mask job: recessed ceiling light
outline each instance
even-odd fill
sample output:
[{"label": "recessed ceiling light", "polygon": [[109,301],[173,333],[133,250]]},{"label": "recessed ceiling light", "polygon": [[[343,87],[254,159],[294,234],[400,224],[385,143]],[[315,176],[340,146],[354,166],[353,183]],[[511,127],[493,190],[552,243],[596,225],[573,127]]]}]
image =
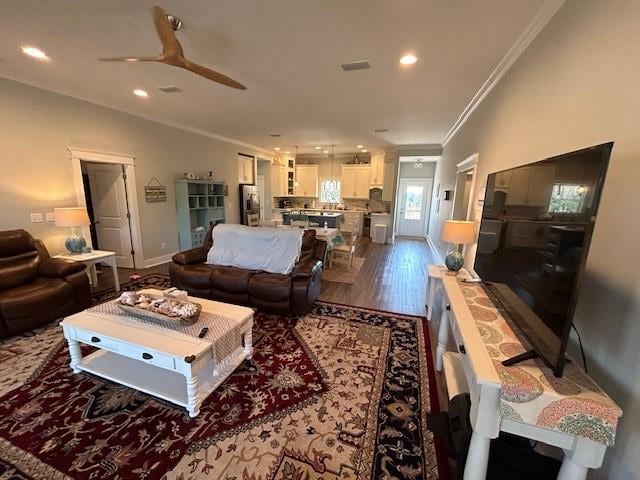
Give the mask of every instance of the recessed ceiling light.
[{"label": "recessed ceiling light", "polygon": [[362,149],[361,151],[362,153],[366,153],[369,151],[365,149]]},{"label": "recessed ceiling light", "polygon": [[133,91],[134,95],[135,95],[139,97],[147,97],[149,96],[147,92],[148,91],[146,91],[142,89],[136,89]]},{"label": "recessed ceiling light", "polygon": [[49,60],[49,57],[41,50],[35,47],[27,46],[21,48],[23,53],[39,60]]},{"label": "recessed ceiling light", "polygon": [[400,63],[404,65],[411,65],[416,63],[418,59],[415,55],[411,54],[406,54],[400,58]]},{"label": "recessed ceiling light", "polygon": [[286,154],[290,154],[292,152],[289,151],[285,151]]},{"label": "recessed ceiling light", "polygon": [[322,147],[320,146],[316,146],[315,149],[317,150],[321,150]]},{"label": "recessed ceiling light", "polygon": [[324,155],[325,154],[328,154],[330,152],[327,150],[323,150]]},{"label": "recessed ceiling light", "polygon": [[275,147],[274,150],[279,151],[280,151],[280,147]]},{"label": "recessed ceiling light", "polygon": [[358,150],[359,149],[362,149],[363,147],[363,145],[357,145]]}]

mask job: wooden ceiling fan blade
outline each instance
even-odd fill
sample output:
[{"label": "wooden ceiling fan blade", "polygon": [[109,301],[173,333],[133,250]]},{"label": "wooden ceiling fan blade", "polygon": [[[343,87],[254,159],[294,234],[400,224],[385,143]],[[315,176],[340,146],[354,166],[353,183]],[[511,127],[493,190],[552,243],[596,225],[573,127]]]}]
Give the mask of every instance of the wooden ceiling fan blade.
[{"label": "wooden ceiling fan blade", "polygon": [[202,76],[208,79],[227,86],[241,90],[246,90],[245,86],[227,76],[213,70],[191,62],[184,57],[182,64],[178,66],[185,69]]},{"label": "wooden ceiling fan blade", "polygon": [[162,7],[156,5],[152,7],[152,12],[154,24],[159,38],[163,47],[163,56],[169,56],[183,56],[183,51],[181,46],[175,35],[175,32],[168,19],[166,13]]},{"label": "wooden ceiling fan blade", "polygon": [[127,57],[111,57],[99,58],[98,60],[106,62],[125,62],[130,63],[143,62],[160,61],[161,57],[135,57],[129,56]]}]

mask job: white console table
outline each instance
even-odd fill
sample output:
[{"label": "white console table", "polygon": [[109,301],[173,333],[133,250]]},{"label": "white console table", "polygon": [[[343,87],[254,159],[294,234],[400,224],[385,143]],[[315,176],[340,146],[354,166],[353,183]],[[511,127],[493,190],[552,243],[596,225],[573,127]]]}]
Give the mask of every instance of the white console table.
[{"label": "white console table", "polygon": [[[607,395],[573,363],[568,366],[563,379],[556,379],[544,365],[533,361],[514,367],[503,367],[499,361],[524,348],[506,321],[481,291],[481,285],[462,286],[456,277],[443,272],[439,280],[443,287],[441,320],[439,327],[436,368],[444,373],[450,398],[459,392],[469,392],[471,396],[470,418],[473,432],[464,473],[464,480],[484,480],[486,476],[491,439],[497,438],[501,431],[517,435],[561,448],[565,454],[558,480],[586,480],[588,470],[601,467],[607,446],[613,445],[618,418],[623,413]],[[452,337],[457,347],[455,351],[446,351]],[[506,336],[503,344],[497,339]]]}]

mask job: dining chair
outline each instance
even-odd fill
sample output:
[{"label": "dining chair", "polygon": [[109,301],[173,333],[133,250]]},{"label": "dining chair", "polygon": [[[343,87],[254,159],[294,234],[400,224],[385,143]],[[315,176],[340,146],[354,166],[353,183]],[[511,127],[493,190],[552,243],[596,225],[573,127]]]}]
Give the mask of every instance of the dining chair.
[{"label": "dining chair", "polygon": [[329,267],[333,266],[334,261],[338,260],[338,263],[342,263],[347,265],[347,269],[350,271],[352,267],[353,259],[357,245],[357,240],[358,234],[356,230],[349,232],[341,232],[345,238],[345,244],[334,245],[331,251],[331,255],[329,259]]}]

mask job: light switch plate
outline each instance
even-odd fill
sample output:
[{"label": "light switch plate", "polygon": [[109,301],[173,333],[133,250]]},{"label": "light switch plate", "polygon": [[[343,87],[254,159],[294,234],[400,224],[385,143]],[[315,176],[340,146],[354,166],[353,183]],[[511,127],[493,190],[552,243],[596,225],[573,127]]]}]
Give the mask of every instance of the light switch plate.
[{"label": "light switch plate", "polygon": [[31,213],[30,216],[31,223],[41,223],[44,221],[43,218],[43,214],[41,213]]},{"label": "light switch plate", "polygon": [[54,222],[55,220],[55,213],[53,212],[47,212],[46,215],[46,221],[49,222]]}]

